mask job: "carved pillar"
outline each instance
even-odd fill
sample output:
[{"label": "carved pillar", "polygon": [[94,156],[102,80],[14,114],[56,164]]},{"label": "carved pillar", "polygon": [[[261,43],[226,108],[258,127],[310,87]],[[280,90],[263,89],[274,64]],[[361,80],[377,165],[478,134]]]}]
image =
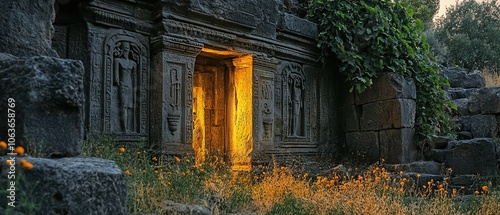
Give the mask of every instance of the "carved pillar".
[{"label": "carved pillar", "polygon": [[194,66],[197,55],[203,46],[202,44],[186,40],[165,36],[159,36],[152,39],[152,46],[154,49],[152,55],[152,73],[151,122],[151,137],[152,143],[163,153],[172,153],[176,154],[189,153],[193,153],[192,142],[192,94]]},{"label": "carved pillar", "polygon": [[275,147],[273,142],[274,136],[274,131],[276,123],[274,119],[275,109],[275,95],[274,90],[275,73],[277,65],[277,60],[272,58],[268,58],[261,56],[254,56],[253,61],[254,79],[253,90],[254,92],[253,97],[254,117],[254,128],[255,152],[263,152],[269,150],[273,150]]}]

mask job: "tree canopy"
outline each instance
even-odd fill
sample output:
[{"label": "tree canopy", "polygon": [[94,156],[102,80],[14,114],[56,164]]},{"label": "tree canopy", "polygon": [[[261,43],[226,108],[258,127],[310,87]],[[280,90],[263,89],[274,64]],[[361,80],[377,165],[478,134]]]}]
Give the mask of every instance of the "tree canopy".
[{"label": "tree canopy", "polygon": [[419,19],[423,22],[426,27],[426,28],[431,26],[433,21],[433,18],[437,13],[439,9],[440,5],[440,1],[438,0],[400,0],[400,2],[408,4],[413,10],[413,16],[415,19]]},{"label": "tree canopy", "polygon": [[473,0],[465,0],[447,9],[446,16],[439,18],[436,27],[436,34],[439,40],[445,44],[448,50],[447,57],[450,64],[459,66],[470,69],[481,69],[485,68],[498,72],[500,64],[500,3],[496,0],[489,0],[481,2],[477,2]]}]

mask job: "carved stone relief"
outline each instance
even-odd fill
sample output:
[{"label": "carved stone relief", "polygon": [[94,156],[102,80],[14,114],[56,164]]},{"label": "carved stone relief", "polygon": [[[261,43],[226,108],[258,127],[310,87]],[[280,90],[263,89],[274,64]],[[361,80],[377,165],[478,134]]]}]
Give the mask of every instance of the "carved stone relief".
[{"label": "carved stone relief", "polygon": [[262,56],[256,56],[254,59],[254,69],[255,73],[254,80],[255,81],[254,88],[254,105],[257,109],[254,111],[255,137],[259,137],[256,140],[257,150],[274,150],[274,145],[275,121],[275,76],[274,72],[276,69],[276,63],[275,59],[269,58]]},{"label": "carved stone relief", "polygon": [[192,106],[192,92],[193,78],[194,64],[195,58],[191,57],[186,57],[175,54],[166,54],[166,58],[165,60],[167,68],[167,78],[165,85],[168,90],[167,91],[165,100],[168,105],[166,106],[167,110],[167,125],[163,128],[168,128],[170,135],[168,143],[178,143],[182,142],[187,143],[191,143],[192,135],[192,111],[190,111]]},{"label": "carved stone relief", "polygon": [[272,140],[274,116],[274,91],[273,82],[274,74],[270,73],[265,73],[265,75],[261,75],[260,79],[261,99],[260,99],[262,104],[261,109],[262,113],[262,122],[263,126],[262,143],[265,149],[269,149],[269,146],[272,145]]},{"label": "carved stone relief", "polygon": [[102,84],[104,88],[103,95],[104,100],[102,105],[103,111],[104,132],[112,134],[119,140],[125,140],[130,141],[139,140],[147,135],[148,105],[148,93],[147,88],[149,84],[148,53],[147,47],[134,36],[124,31],[118,31],[108,35],[104,41],[104,77]]},{"label": "carved stone relief", "polygon": [[303,69],[301,65],[293,63],[288,63],[282,67],[282,103],[283,125],[283,141],[288,142],[310,142],[310,113],[309,109],[310,105],[310,89],[308,89]]}]

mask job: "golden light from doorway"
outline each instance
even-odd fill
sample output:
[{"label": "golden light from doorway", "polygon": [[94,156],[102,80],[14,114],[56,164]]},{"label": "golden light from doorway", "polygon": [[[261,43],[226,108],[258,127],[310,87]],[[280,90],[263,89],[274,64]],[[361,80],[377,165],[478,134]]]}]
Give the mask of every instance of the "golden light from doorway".
[{"label": "golden light from doorway", "polygon": [[202,74],[195,75],[195,84],[193,88],[193,148],[195,152],[197,163],[204,162],[206,154],[210,155],[216,151],[222,151],[232,165],[233,170],[239,170],[248,171],[251,167],[251,154],[253,147],[252,124],[252,101],[253,97],[252,86],[252,56],[239,53],[229,50],[224,51],[204,48],[200,54],[201,56],[208,57],[212,59],[221,60],[221,64],[226,66],[224,82],[224,104],[222,108],[225,112],[223,118],[225,119],[225,123],[223,131],[225,135],[221,136],[225,140],[215,140],[224,142],[224,144],[214,144],[214,134],[219,135],[218,131],[220,125],[214,126],[212,120],[219,119],[220,116],[211,115],[214,111],[214,101],[210,100],[210,95],[213,96],[212,90],[216,87],[221,87],[221,85],[213,85],[209,84]]}]

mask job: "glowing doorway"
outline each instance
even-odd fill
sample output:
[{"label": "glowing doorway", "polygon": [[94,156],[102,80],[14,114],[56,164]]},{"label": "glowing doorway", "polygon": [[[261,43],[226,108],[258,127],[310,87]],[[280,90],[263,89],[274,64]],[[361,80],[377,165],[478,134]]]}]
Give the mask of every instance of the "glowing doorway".
[{"label": "glowing doorway", "polygon": [[193,148],[195,152],[197,162],[202,162],[206,155],[220,157],[230,162],[234,170],[250,170],[251,166],[251,154],[253,147],[252,124],[252,56],[232,51],[222,51],[204,48],[197,58],[193,78],[193,122],[194,127],[193,132]]}]

